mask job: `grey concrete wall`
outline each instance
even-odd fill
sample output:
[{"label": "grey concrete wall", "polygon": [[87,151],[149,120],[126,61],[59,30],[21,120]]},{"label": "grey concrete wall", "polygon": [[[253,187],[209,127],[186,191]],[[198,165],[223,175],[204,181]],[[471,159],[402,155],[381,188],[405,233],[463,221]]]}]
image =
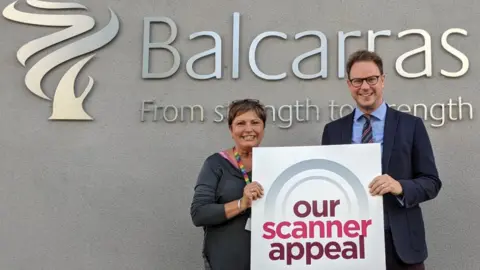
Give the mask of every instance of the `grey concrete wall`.
[{"label": "grey concrete wall", "polygon": [[[479,56],[477,50],[480,41],[477,23],[479,1],[322,1],[220,1],[106,1],[80,0],[89,10],[50,11],[28,7],[23,0],[16,5],[17,10],[42,14],[84,14],[94,17],[96,25],[92,32],[72,39],[76,41],[105,27],[110,20],[108,8],[112,9],[120,20],[120,31],[112,42],[96,51],[95,57],[84,67],[77,80],[77,95],[81,95],[90,75],[96,82],[84,103],[85,110],[94,121],[48,121],[54,104],[31,93],[24,83],[27,72],[44,57],[72,41],[62,42],[33,55],[23,67],[15,57],[19,48],[30,41],[62,29],[23,24],[1,18],[0,39],[0,180],[0,269],[112,269],[200,269],[201,229],[193,227],[189,215],[189,206],[197,174],[205,156],[232,145],[225,122],[217,123],[214,108],[233,99],[247,97],[258,98],[277,109],[284,105],[304,104],[306,100],[320,109],[318,121],[312,108],[307,122],[295,121],[291,126],[285,121],[269,121],[263,146],[318,144],[324,124],[330,120],[329,102],[352,104],[344,79],[338,77],[338,32],[361,31],[361,38],[348,38],[345,54],[368,46],[368,31],[391,30],[391,36],[376,38],[375,49],[384,57],[387,76],[385,92],[389,104],[404,104],[402,111],[417,104],[417,115],[423,115],[422,106],[434,110],[426,114],[425,120],[432,140],[444,188],[436,200],[424,204],[429,250],[428,269],[444,270],[461,269],[478,269],[480,248],[479,223],[478,135],[480,130],[477,118]],[[181,61],[178,71],[168,79],[146,79],[142,77],[143,57],[144,17],[169,17],[176,23],[178,34],[172,46],[178,49]],[[202,81],[191,79],[185,67],[189,58],[213,47],[212,38],[189,39],[189,35],[200,31],[215,31],[222,39],[222,78]],[[319,46],[319,39],[314,37],[296,40],[293,35],[308,30],[322,31],[327,39],[327,79],[301,80],[292,72],[291,64],[296,57]],[[424,29],[431,38],[432,76],[407,79],[396,71],[395,62],[401,55],[423,45],[423,37],[410,35],[400,38],[397,34],[410,29]],[[201,105],[205,114],[205,120],[165,122],[160,108],[155,122],[150,111],[141,122],[142,101],[155,100],[157,106]],[[271,38],[260,43],[256,55],[258,68],[269,74],[286,73],[286,79],[275,81],[262,80],[253,73],[248,63],[249,46],[257,35],[267,31],[283,31],[288,39]],[[441,75],[441,68],[454,73],[462,68],[462,63],[442,46],[442,34],[450,28],[463,28],[468,35],[451,34],[447,42],[469,59],[468,73],[455,79]],[[233,12],[240,12],[239,79],[232,79]],[[41,83],[46,96],[52,97],[59,80],[78,58],[50,71]],[[173,66],[171,54],[162,50],[150,53],[151,72],[166,72]],[[424,53],[405,60],[404,67],[409,73],[420,72],[424,67]],[[300,70],[305,73],[319,73],[320,56],[314,56],[302,63]],[[162,42],[169,37],[168,27],[164,24],[152,27],[152,39]],[[194,66],[198,73],[211,73],[214,66],[213,57],[207,57]],[[468,104],[462,107],[462,120],[458,119],[459,107],[448,105],[450,99],[457,104],[459,97],[473,107],[471,119]],[[445,122],[440,121],[441,107],[443,103]],[[2,9],[13,1],[0,0]],[[300,110],[300,119],[305,119],[305,112]],[[283,108],[284,117],[288,116],[287,106]],[[166,117],[173,117],[169,108]]]}]

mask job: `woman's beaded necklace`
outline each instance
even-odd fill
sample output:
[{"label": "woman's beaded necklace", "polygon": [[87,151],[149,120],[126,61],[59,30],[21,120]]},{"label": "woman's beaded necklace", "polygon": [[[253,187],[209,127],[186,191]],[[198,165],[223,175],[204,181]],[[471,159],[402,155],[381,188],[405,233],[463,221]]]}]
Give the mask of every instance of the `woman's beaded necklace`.
[{"label": "woman's beaded necklace", "polygon": [[246,183],[248,184],[250,183],[250,179],[241,160],[240,154],[238,152],[235,147],[233,147],[233,151],[235,158],[237,162],[237,164],[240,169],[242,173]]}]

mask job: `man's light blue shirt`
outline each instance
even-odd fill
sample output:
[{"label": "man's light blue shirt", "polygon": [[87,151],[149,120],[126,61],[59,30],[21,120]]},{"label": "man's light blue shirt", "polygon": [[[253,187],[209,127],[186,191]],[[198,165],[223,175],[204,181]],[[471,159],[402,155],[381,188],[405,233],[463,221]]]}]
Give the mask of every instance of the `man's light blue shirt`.
[{"label": "man's light blue shirt", "polygon": [[[383,155],[384,129],[387,110],[387,105],[384,101],[377,109],[370,114],[370,120],[372,128],[372,132],[374,143],[380,143],[382,151],[382,157]],[[352,143],[356,144],[361,143],[362,139],[363,127],[365,123],[366,119],[363,117],[364,113],[357,107],[354,112],[354,118],[352,132]],[[403,196],[396,196],[400,203],[404,206],[403,200]]]},{"label": "man's light blue shirt", "polygon": [[[370,114],[371,123],[374,143],[381,143],[381,148],[383,151],[383,145],[384,129],[387,109],[387,105],[384,101],[377,109]],[[352,143],[361,143],[363,130],[363,127],[366,121],[364,117],[361,117],[365,114],[359,109],[355,108],[354,119],[352,133],[353,131],[352,138]]]}]

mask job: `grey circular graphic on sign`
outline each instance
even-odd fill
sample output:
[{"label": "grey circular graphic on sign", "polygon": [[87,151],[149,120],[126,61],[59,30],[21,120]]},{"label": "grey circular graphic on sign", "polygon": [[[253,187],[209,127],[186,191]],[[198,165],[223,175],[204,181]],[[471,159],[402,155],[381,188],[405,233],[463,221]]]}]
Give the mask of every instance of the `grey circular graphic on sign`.
[{"label": "grey circular graphic on sign", "polygon": [[283,213],[285,215],[287,208],[286,204],[291,193],[300,185],[308,181],[324,181],[332,184],[338,188],[346,198],[346,203],[348,207],[348,211],[350,214],[351,210],[351,204],[350,199],[344,187],[342,186],[336,181],[330,178],[323,176],[310,176],[301,179],[292,186],[287,192],[285,196],[285,198],[282,205]]},{"label": "grey circular graphic on sign", "polygon": [[[358,201],[359,213],[360,217],[365,219],[369,217],[368,198],[363,185],[359,178],[350,170],[344,166],[334,161],[323,159],[312,159],[299,162],[289,167],[280,174],[273,182],[269,190],[265,199],[265,214],[266,218],[273,221],[275,217],[276,202],[279,194],[284,185],[293,177],[298,174],[305,171],[319,169],[330,171],[342,177],[351,187]],[[325,181],[324,178],[318,177],[316,179],[321,181]]]}]

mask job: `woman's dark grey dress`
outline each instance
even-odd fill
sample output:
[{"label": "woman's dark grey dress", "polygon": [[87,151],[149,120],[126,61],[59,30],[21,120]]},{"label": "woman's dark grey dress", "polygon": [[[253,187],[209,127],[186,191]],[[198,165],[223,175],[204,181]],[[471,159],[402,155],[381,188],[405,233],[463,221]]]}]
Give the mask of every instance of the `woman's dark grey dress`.
[{"label": "woman's dark grey dress", "polygon": [[[202,167],[195,186],[193,199],[190,210],[192,219],[195,226],[200,226],[204,228],[204,239],[203,254],[206,264],[206,269],[219,270],[250,270],[250,232],[245,229],[246,222],[250,214],[250,209],[228,220],[225,215],[224,204],[239,199],[243,196],[243,189],[246,184],[241,171],[222,153],[215,153],[207,158]],[[249,176],[251,180],[250,172]]]}]

